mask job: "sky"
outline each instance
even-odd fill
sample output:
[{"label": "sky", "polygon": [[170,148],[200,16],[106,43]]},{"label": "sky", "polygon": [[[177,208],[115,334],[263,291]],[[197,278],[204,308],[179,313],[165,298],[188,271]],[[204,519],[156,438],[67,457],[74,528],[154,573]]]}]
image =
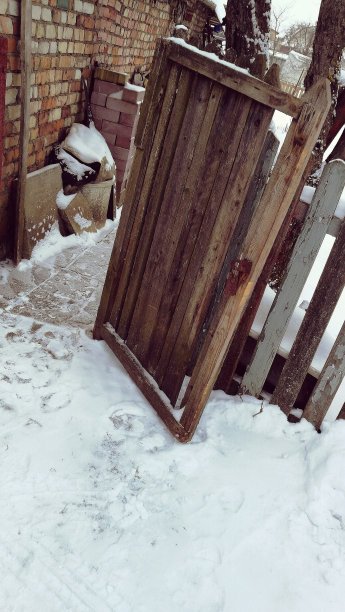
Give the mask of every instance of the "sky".
[{"label": "sky", "polygon": [[303,0],[303,2],[300,0],[272,0],[272,11],[278,13],[284,9],[286,9],[281,19],[282,29],[283,29],[296,22],[301,21],[311,22],[316,24],[318,16],[321,0]]}]

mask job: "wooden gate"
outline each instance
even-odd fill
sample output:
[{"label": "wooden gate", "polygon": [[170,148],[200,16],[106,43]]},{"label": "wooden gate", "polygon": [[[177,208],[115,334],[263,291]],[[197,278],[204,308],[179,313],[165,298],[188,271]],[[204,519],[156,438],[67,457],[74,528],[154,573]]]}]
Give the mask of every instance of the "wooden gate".
[{"label": "wooden gate", "polygon": [[[186,442],[192,437],[221,367],[229,345],[274,241],[287,214],[330,104],[329,82],[320,80],[300,101],[279,90],[178,40],[161,40],[157,45],[153,66],[136,136],[136,153],[94,330],[95,337],[105,339],[143,393],[178,440]],[[246,197],[275,108],[294,118],[271,176],[255,212]],[[184,408],[180,420],[174,417],[173,408]],[[214,303],[216,287],[219,299]]]}]

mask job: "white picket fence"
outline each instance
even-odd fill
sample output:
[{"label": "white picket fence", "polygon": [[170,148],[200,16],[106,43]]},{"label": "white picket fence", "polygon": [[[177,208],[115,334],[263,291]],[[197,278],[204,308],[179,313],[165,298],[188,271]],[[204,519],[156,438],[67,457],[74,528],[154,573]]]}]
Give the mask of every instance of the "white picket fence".
[{"label": "white picket fence", "polygon": [[[279,405],[286,414],[290,412],[310,367],[316,351],[345,284],[345,220],[341,221],[333,216],[345,184],[345,163],[340,160],[334,160],[325,166],[320,183],[309,206],[302,229],[295,246],[283,280],[272,305],[257,342],[255,350],[242,381],[242,391],[256,396],[260,395],[269,371],[275,357],[279,352],[279,348],[308,276],[326,234],[331,233],[336,239],[322,274],[272,396],[271,402]],[[345,374],[345,323],[344,323],[322,370],[319,374],[316,385],[303,412],[303,416],[319,428],[324,417],[336,394]]]}]

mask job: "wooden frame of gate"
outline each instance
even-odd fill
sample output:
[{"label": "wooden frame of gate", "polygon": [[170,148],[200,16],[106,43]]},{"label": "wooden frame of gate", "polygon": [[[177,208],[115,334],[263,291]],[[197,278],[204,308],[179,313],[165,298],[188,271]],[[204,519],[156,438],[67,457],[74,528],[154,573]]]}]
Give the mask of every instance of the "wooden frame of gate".
[{"label": "wooden frame of gate", "polygon": [[[158,40],[153,65],[136,135],[136,152],[94,330],[94,337],[105,340],[174,436],[182,443],[190,440],[196,428],[239,322],[279,231],[287,214],[330,105],[329,82],[323,78],[301,99],[297,99],[249,75],[244,71],[201,52],[177,39]],[[293,117],[291,125],[264,193],[254,212],[246,196],[267,135],[273,113],[277,109]],[[182,408],[179,414],[173,408]]]}]

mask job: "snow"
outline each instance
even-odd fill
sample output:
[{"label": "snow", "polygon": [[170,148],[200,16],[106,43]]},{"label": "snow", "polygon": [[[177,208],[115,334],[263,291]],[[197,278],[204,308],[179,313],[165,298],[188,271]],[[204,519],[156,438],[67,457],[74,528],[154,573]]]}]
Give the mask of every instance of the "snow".
[{"label": "snow", "polygon": [[[166,40],[170,40],[177,44],[193,51],[193,53],[201,55],[215,62],[219,63],[239,72],[246,74],[249,74],[248,70],[240,67],[232,63],[226,61],[219,58],[216,54],[207,52],[199,49],[189,44],[182,39],[173,37],[170,37]],[[257,78],[252,76],[251,76],[251,78]]]},{"label": "snow", "polygon": [[[278,408],[247,396],[232,398],[219,391],[212,393],[192,443],[183,446],[173,439],[105,343],[92,340],[91,329],[74,324],[66,311],[65,322],[55,326],[42,318],[44,303],[34,316],[16,314],[14,297],[2,311],[0,346],[3,368],[0,384],[1,412],[0,471],[4,494],[0,508],[0,557],[2,576],[0,587],[0,609],[28,612],[105,611],[127,612],[164,610],[171,612],[298,612],[311,609],[315,612],[340,612],[343,608],[343,577],[345,569],[345,422],[325,422],[319,436],[309,423],[289,424]],[[62,238],[55,227],[34,250],[32,261],[22,263],[16,275],[40,268],[55,274],[62,253],[66,259],[61,266],[62,282],[69,257],[75,271],[75,254],[83,250],[83,284],[103,283],[103,278],[85,272],[100,252],[102,233]],[[10,261],[0,264],[0,289],[4,288],[15,270]],[[73,289],[68,299],[78,308],[78,296]],[[33,295],[30,291],[19,297],[30,302]]]},{"label": "snow", "polygon": [[104,157],[106,158],[110,168],[114,162],[108,146],[104,138],[91,122],[90,128],[82,124],[74,123],[71,127],[66,139],[61,143],[61,147],[78,157],[80,160],[86,164],[97,162],[101,163]]},{"label": "snow", "polygon": [[74,198],[76,194],[65,195],[62,188],[58,193],[57,195],[56,202],[58,208],[62,210],[65,210]]},{"label": "snow", "polygon": [[288,424],[283,414],[276,408],[249,397],[231,398],[214,391],[193,441],[184,447],[173,439],[104,343],[91,340],[84,331],[38,323],[32,319],[5,314],[0,332],[0,348],[6,373],[1,381],[2,425],[0,472],[5,493],[0,509],[2,578],[0,589],[0,609],[45,612],[97,610],[122,612],[164,610],[168,612],[248,612],[298,612],[306,608],[319,612],[341,612],[343,604],[343,576],[345,565],[344,495],[345,491],[345,422],[325,423],[321,437],[304,421],[297,425]]}]

